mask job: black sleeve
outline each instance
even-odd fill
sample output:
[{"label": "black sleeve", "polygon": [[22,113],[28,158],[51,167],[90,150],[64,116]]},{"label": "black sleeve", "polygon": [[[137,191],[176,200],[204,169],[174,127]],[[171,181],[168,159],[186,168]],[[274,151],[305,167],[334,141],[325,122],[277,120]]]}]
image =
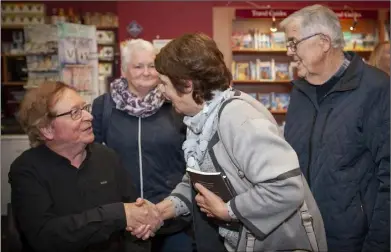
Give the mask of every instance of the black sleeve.
[{"label": "black sleeve", "polygon": [[49,211],[52,205],[51,195],[35,173],[32,165],[15,162],[11,165],[11,171],[9,175],[12,190],[11,199],[14,214],[19,227],[29,244],[34,250],[51,252],[56,251],[83,251],[88,245],[108,240],[111,234],[116,231],[124,229],[126,225],[126,218],[123,203],[116,203],[99,206],[80,213],[63,216],[58,216]]},{"label": "black sleeve", "polygon": [[372,155],[374,161],[377,165],[377,179],[379,182],[376,195],[373,195],[376,199],[372,217],[369,224],[369,229],[363,247],[362,251],[390,251],[390,83],[387,79],[370,97],[373,102],[368,105],[368,110],[363,130],[366,138],[366,144]]},{"label": "black sleeve", "polygon": [[95,142],[99,143],[103,143],[104,139],[103,125],[102,120],[103,120],[104,104],[104,95],[101,95],[94,100],[92,106],[92,110],[93,120],[92,122],[93,130],[95,137]]}]

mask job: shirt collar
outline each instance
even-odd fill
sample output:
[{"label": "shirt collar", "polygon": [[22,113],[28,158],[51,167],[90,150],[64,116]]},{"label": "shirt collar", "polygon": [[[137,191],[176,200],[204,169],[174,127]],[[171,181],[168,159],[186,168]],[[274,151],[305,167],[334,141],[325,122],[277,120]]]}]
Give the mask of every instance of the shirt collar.
[{"label": "shirt collar", "polygon": [[[70,163],[70,161],[66,158],[65,157],[60,155],[49,148],[46,144],[43,144],[37,147],[37,148],[41,149],[43,154],[43,157],[47,160],[52,162],[56,164],[63,163],[71,164]],[[83,163],[90,158],[91,154],[91,144],[88,144],[86,147],[86,157]],[[80,168],[82,167],[81,165]]]}]

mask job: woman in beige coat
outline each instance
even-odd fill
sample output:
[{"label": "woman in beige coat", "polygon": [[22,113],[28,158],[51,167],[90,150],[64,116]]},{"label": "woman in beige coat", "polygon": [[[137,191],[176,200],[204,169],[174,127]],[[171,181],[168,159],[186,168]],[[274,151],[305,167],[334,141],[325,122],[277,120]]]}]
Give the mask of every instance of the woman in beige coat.
[{"label": "woman in beige coat", "polygon": [[300,171],[297,155],[283,137],[274,118],[266,108],[248,95],[230,88],[232,76],[225,64],[221,53],[212,39],[202,34],[187,34],[173,40],[160,51],[155,60],[156,69],[161,75],[161,89],[166,97],[170,99],[176,111],[185,115],[184,122],[187,127],[187,136],[183,146],[187,167],[206,173],[220,172],[227,177],[233,197],[225,201],[217,195],[200,184],[190,181],[186,174],[168,198],[157,204],[163,215],[163,219],[177,218],[192,214],[197,251],[291,251],[295,250],[322,251],[327,250],[322,219],[316,204]]}]

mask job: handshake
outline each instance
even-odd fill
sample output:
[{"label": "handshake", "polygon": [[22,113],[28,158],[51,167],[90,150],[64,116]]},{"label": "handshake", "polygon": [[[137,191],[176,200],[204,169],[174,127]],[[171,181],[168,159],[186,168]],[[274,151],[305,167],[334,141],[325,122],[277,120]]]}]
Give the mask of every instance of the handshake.
[{"label": "handshake", "polygon": [[138,198],[135,203],[124,203],[127,225],[126,230],[138,238],[142,238],[144,240],[154,236],[156,232],[163,224],[163,217],[161,212],[156,205],[152,203],[145,199]]}]

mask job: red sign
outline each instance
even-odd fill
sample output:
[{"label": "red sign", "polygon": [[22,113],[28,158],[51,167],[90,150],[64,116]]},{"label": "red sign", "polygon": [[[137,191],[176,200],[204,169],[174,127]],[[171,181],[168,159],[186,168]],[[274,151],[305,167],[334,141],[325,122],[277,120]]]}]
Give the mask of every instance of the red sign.
[{"label": "red sign", "polygon": [[[286,18],[297,10],[283,10],[261,9],[236,9],[236,18],[243,18],[247,19],[258,18],[272,18],[273,16],[276,18]],[[334,10],[334,11],[340,19],[353,19],[354,15],[358,19],[378,19],[378,14],[377,10],[372,10],[354,11],[354,12],[347,10]]]},{"label": "red sign", "polygon": [[377,20],[378,18],[378,11],[376,10],[361,10],[363,11],[357,10],[352,11],[344,10],[333,10],[337,15],[340,19],[353,19],[355,15],[357,19],[372,19]]},{"label": "red sign", "polygon": [[276,18],[285,18],[297,10],[275,10],[265,9],[267,10],[259,9],[236,9],[236,18],[272,18],[274,14],[275,19]]}]

